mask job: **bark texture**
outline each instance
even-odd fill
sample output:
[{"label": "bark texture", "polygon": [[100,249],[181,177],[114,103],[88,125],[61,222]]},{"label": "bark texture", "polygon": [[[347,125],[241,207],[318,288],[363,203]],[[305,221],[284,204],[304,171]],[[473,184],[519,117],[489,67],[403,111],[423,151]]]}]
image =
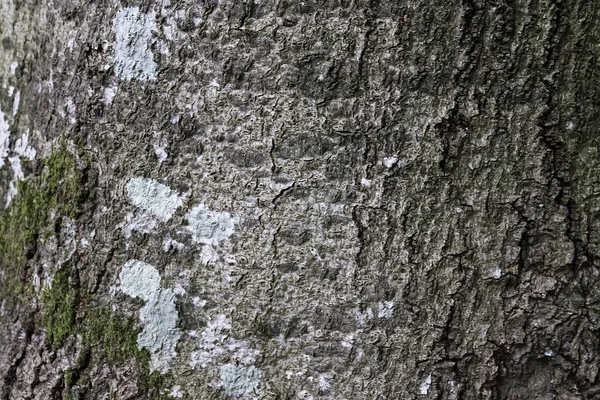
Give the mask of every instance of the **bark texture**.
[{"label": "bark texture", "polygon": [[600,399],[600,164],[598,130],[600,123],[600,2],[587,0],[434,0],[378,1],[164,0],[160,1],[0,0],[0,202],[7,205],[0,220],[0,399],[121,399],[156,398],[213,399]]}]

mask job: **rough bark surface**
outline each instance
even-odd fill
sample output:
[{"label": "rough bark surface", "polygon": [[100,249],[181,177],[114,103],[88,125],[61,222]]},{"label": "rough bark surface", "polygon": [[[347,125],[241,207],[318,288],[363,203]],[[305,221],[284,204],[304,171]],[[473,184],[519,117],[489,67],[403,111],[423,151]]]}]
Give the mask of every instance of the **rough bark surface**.
[{"label": "rough bark surface", "polygon": [[600,2],[587,0],[236,1],[224,0],[101,1],[81,0],[0,0],[0,206],[7,205],[0,220],[0,399],[135,399],[140,398],[247,399],[600,399],[600,164],[598,130],[600,123]]}]

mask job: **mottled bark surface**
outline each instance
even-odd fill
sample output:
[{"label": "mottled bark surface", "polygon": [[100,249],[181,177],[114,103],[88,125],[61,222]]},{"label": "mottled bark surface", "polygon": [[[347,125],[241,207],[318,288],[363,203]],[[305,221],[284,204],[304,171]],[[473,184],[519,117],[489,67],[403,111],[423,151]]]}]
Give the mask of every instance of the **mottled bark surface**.
[{"label": "mottled bark surface", "polygon": [[591,0],[429,1],[178,1],[0,0],[0,203],[5,208],[0,223],[0,399],[121,399],[154,398],[220,399],[600,399],[600,274],[600,209],[599,104],[600,3]]}]

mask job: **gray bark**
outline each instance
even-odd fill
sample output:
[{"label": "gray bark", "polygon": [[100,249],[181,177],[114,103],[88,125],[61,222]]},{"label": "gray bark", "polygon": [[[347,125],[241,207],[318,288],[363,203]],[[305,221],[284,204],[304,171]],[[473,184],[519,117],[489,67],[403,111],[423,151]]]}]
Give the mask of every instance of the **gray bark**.
[{"label": "gray bark", "polygon": [[599,97],[600,3],[582,0],[321,1],[68,1],[0,0],[0,206],[11,200],[0,222],[0,380],[0,399],[135,399],[139,398],[246,399],[592,399],[600,397],[600,274]]}]

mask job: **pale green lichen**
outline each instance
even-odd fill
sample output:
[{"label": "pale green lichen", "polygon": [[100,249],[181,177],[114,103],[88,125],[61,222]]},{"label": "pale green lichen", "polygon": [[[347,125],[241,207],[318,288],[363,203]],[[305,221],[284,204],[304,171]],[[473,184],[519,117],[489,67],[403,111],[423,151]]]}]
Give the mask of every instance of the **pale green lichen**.
[{"label": "pale green lichen", "polygon": [[138,177],[130,179],[126,187],[128,196],[131,202],[136,206],[149,213],[161,221],[165,222],[169,220],[175,212],[182,204],[182,199],[173,191],[169,187],[158,182],[152,179]]},{"label": "pale green lichen", "polygon": [[197,242],[204,244],[217,245],[221,242],[229,237],[233,234],[235,222],[233,217],[228,212],[218,212],[209,210],[205,205],[201,204],[189,210],[186,216],[188,223],[186,229],[192,233],[192,239]]},{"label": "pale green lichen", "polygon": [[142,299],[146,302],[140,311],[140,319],[143,325],[143,330],[138,336],[138,347],[147,349],[151,354],[151,362],[150,367],[151,371],[157,370],[164,374],[168,369],[171,359],[176,355],[175,348],[181,334],[180,330],[176,327],[178,315],[175,305],[175,295],[172,289],[161,289],[160,284],[160,276],[157,270],[151,265],[138,260],[130,260],[124,265],[120,274],[121,285],[120,289],[129,296]]}]

